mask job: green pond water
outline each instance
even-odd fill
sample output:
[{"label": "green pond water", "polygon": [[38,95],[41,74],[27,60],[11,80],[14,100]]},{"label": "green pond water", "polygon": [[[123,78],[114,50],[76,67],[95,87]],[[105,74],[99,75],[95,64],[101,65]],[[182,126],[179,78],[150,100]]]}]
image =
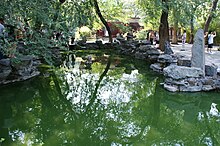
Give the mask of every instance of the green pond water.
[{"label": "green pond water", "polygon": [[[114,55],[109,63],[108,55],[103,52],[78,51],[67,55],[63,64],[58,68],[42,67],[42,75],[33,79],[24,82],[7,85],[0,87],[0,146],[39,146],[43,145],[48,146],[201,146],[216,146],[220,145],[220,115],[219,111],[220,99],[219,92],[181,93],[172,93],[164,90],[160,84],[163,80],[162,76],[150,70],[149,65],[145,61],[141,61],[126,57]],[[92,64],[88,63],[89,54],[92,58]]]}]

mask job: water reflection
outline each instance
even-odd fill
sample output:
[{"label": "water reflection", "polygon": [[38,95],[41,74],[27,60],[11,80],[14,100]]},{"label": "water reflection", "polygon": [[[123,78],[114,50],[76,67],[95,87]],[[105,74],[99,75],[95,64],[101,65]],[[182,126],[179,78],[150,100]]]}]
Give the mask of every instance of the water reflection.
[{"label": "water reflection", "polygon": [[[127,145],[131,146],[162,145],[218,145],[220,135],[219,118],[219,104],[218,93],[198,93],[194,94],[182,93],[173,93],[167,92],[160,87],[161,78],[158,78],[156,74],[152,73],[145,62],[121,57],[114,57],[108,67],[108,56],[104,55],[98,57],[93,54],[86,54],[83,56],[72,54],[60,69],[49,71],[49,76],[42,76],[33,80],[19,84],[0,88],[1,92],[0,99],[0,137],[5,139],[2,145],[37,145],[82,146],[89,145],[93,146],[97,145],[104,146],[108,145],[115,146]],[[91,68],[86,68],[85,63],[88,55],[92,56]],[[106,71],[105,75],[102,74]]]}]

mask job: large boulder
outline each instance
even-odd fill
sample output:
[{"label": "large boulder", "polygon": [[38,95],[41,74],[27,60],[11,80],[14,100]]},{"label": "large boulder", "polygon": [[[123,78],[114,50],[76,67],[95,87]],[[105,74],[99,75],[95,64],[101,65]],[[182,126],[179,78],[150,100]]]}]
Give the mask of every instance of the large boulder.
[{"label": "large boulder", "polygon": [[33,57],[31,56],[23,56],[17,61],[11,61],[11,66],[13,67],[16,74],[16,75],[21,76],[25,76],[29,75],[32,71],[33,61]]},{"label": "large boulder", "polygon": [[164,54],[166,54],[170,55],[174,53],[172,49],[171,48],[170,44],[167,40],[165,43]]},{"label": "large boulder", "polygon": [[205,65],[205,74],[206,76],[210,76],[216,78],[217,76],[217,72],[218,66],[217,66],[214,64],[208,64],[210,65]]},{"label": "large boulder", "polygon": [[164,69],[163,71],[165,76],[168,77],[178,80],[179,79],[192,78],[196,78],[203,77],[203,75],[204,75],[202,70],[198,68],[191,67],[179,66],[175,65],[171,65],[165,68]]}]

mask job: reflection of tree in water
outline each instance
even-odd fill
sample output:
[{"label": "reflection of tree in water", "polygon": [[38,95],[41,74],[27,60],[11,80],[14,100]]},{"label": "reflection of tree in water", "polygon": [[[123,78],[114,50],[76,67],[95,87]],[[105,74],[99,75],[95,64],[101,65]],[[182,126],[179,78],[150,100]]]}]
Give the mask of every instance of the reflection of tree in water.
[{"label": "reflection of tree in water", "polygon": [[[33,87],[35,85],[30,86],[30,85],[33,80],[29,80],[24,83],[16,83],[9,85],[2,86],[0,89],[1,93],[0,98],[0,139],[3,138],[3,142],[2,145],[9,145],[12,143],[11,130],[12,128],[13,130],[13,126],[17,124],[15,120],[13,119],[19,118],[23,118],[23,115],[20,115],[20,111],[18,111],[16,107],[21,107],[21,104],[29,100],[31,100],[34,95],[35,95],[36,91]],[[1,141],[0,144],[1,146]]]}]

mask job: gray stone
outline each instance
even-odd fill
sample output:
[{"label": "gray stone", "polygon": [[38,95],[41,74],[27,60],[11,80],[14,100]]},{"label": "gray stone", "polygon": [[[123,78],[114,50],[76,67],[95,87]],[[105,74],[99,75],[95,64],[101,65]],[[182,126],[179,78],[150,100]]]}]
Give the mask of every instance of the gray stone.
[{"label": "gray stone", "polygon": [[171,78],[166,78],[165,81],[166,84],[170,84],[180,86],[187,86],[188,84],[189,83],[184,80],[185,79],[181,80],[175,80]]},{"label": "gray stone", "polygon": [[18,62],[13,62],[12,60],[11,64],[14,69],[15,69],[14,74],[21,76],[29,76],[31,74],[33,66],[33,57],[31,56],[22,56],[21,59],[20,57]]},{"label": "gray stone", "polygon": [[187,81],[188,85],[193,86],[197,85],[198,81],[194,78],[188,78],[187,80],[186,78],[186,83]]},{"label": "gray stone", "polygon": [[143,45],[151,45],[150,41],[146,40],[142,40],[140,43]]},{"label": "gray stone", "polygon": [[194,39],[194,43],[192,47],[192,53],[191,64],[192,62],[191,66],[193,67],[196,67],[202,69],[202,70],[205,75],[205,54],[204,39],[204,31],[203,29],[199,29],[196,34]]},{"label": "gray stone", "polygon": [[214,79],[209,77],[210,78],[204,77],[206,78],[201,79],[202,84],[205,85],[214,85],[215,84],[215,80]]},{"label": "gray stone", "polygon": [[172,92],[178,92],[179,91],[178,86],[174,85],[172,85],[164,84],[164,88],[169,91]]},{"label": "gray stone", "polygon": [[216,78],[217,76],[217,72],[218,66],[214,65],[216,64],[212,64],[210,65],[205,65],[205,74],[206,76],[210,76]]},{"label": "gray stone", "polygon": [[151,49],[151,46],[149,45],[143,45],[139,47],[138,50],[138,51],[142,52],[146,52],[147,50]]},{"label": "gray stone", "polygon": [[148,57],[147,58],[152,62],[150,63],[154,63],[157,62],[158,56],[159,55],[148,55]]},{"label": "gray stone", "polygon": [[2,80],[6,80],[8,76],[9,76],[12,71],[12,68],[9,66],[3,66],[5,67],[0,67],[0,82]]},{"label": "gray stone", "polygon": [[173,65],[171,65],[165,68],[164,69],[163,71],[165,76],[168,77],[178,80],[179,79],[191,78],[195,78],[202,77],[203,75],[203,71],[201,69],[192,67],[193,68],[188,67]]},{"label": "gray stone", "polygon": [[215,85],[216,89],[220,89],[220,79],[216,80],[215,81]]},{"label": "gray stone", "polygon": [[9,76],[12,71],[12,69],[10,65],[11,62],[10,59],[1,59],[0,62],[0,82],[2,80],[6,80],[8,76]]},{"label": "gray stone", "polygon": [[191,60],[189,58],[183,57],[184,58],[179,58],[177,63],[180,67],[181,66],[191,67]]},{"label": "gray stone", "polygon": [[165,43],[164,54],[169,54],[169,55],[174,53],[172,49],[171,48],[170,44],[167,40]]},{"label": "gray stone", "polygon": [[149,55],[158,55],[159,57],[160,53],[158,50],[159,49],[154,48],[151,48],[149,49],[145,52]]},{"label": "gray stone", "polygon": [[10,59],[1,59],[0,62],[0,66],[10,66],[10,61],[11,63]]},{"label": "gray stone", "polygon": [[196,86],[180,86],[179,90],[181,91],[188,92],[197,92],[202,91],[202,86],[200,85]]},{"label": "gray stone", "polygon": [[163,73],[163,68],[162,68],[160,63],[153,63],[155,64],[151,64],[150,67],[153,71],[160,73]]},{"label": "gray stone", "polygon": [[214,87],[210,85],[203,85],[202,90],[205,91],[210,91],[215,89],[216,88],[212,88]]},{"label": "gray stone", "polygon": [[163,63],[170,63],[175,62],[175,58],[174,60],[173,56],[167,54],[163,54],[163,55],[158,56],[158,62]]}]

